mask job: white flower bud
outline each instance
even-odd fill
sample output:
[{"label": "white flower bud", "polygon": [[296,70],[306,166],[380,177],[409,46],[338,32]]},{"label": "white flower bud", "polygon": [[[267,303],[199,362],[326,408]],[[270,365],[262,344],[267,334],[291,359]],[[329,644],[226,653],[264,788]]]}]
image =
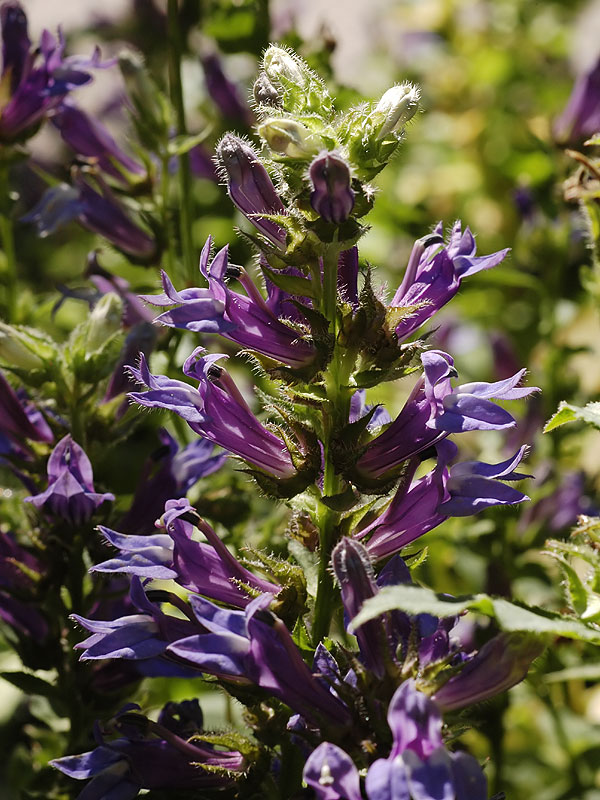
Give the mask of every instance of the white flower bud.
[{"label": "white flower bud", "polygon": [[292,158],[307,158],[317,153],[322,148],[322,142],[320,137],[312,132],[302,124],[290,119],[269,118],[258,129],[259,134],[266,140],[272,150],[286,155]]},{"label": "white flower bud", "polygon": [[266,74],[270,80],[277,81],[280,77],[301,87],[305,85],[306,79],[301,67],[297,60],[286,50],[278,46],[272,45],[266,50],[263,61],[263,67]]},{"label": "white flower bud", "polygon": [[392,132],[401,129],[417,112],[419,105],[420,91],[418,87],[407,82],[390,88],[382,96],[375,109],[376,114],[382,114],[383,120],[378,135],[379,140]]},{"label": "white flower bud", "polygon": [[120,330],[121,324],[123,304],[120,297],[115,292],[109,292],[103,296],[95,306],[89,318],[86,340],[86,348],[92,352],[101,348],[116,332]]}]

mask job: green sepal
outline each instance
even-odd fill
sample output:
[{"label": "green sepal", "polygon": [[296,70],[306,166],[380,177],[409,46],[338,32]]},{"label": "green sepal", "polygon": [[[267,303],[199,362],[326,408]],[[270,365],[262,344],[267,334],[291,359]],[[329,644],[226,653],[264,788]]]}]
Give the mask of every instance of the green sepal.
[{"label": "green sepal", "polygon": [[298,276],[285,274],[286,273],[273,270],[262,263],[261,268],[266,277],[276,286],[282,289],[291,295],[302,296],[308,297],[313,299],[317,296],[314,285],[309,279]]}]

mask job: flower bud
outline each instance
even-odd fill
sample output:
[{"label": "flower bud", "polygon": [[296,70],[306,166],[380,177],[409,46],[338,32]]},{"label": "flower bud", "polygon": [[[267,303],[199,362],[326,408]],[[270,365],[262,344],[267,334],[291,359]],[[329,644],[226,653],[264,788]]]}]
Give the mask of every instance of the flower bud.
[{"label": "flower bud", "polygon": [[285,247],[286,232],[272,220],[261,218],[261,214],[280,215],[285,213],[283,205],[267,172],[252,147],[241,139],[232,134],[226,134],[217,146],[217,155],[227,175],[228,192],[234,204],[255,226],[260,232],[278,246]]},{"label": "flower bud", "polygon": [[9,365],[28,370],[38,369],[44,366],[44,361],[35,353],[35,341],[31,340],[20,331],[13,327],[0,321],[0,360]]},{"label": "flower bud", "polygon": [[313,189],[310,199],[313,209],[324,219],[329,222],[340,223],[345,221],[351,212],[354,205],[354,193],[351,187],[351,176],[349,167],[345,160],[334,153],[323,152],[311,164],[309,174]]},{"label": "flower bud", "polygon": [[95,306],[88,320],[88,328],[86,340],[86,346],[89,351],[94,351],[99,349],[116,333],[120,330],[122,317],[123,306],[121,298],[114,292],[109,292],[103,296]]},{"label": "flower bud", "polygon": [[260,73],[253,86],[253,94],[255,102],[259,105],[276,106],[281,106],[281,98],[277,89],[269,79],[265,73]]},{"label": "flower bud", "polygon": [[294,56],[289,52],[283,48],[273,45],[268,48],[264,55],[263,64],[266,75],[270,80],[276,82],[280,79],[293,83],[301,87],[305,85],[306,79],[300,65]]},{"label": "flower bud", "polygon": [[320,137],[312,132],[302,124],[290,119],[269,118],[258,129],[259,133],[267,142],[272,149],[289,157],[302,159],[312,155],[318,151],[322,145]]},{"label": "flower bud", "polygon": [[378,135],[379,140],[389,134],[400,129],[416,114],[419,104],[420,92],[419,88],[409,83],[403,83],[387,90],[380,99],[375,109],[376,114],[382,115],[383,119]]}]

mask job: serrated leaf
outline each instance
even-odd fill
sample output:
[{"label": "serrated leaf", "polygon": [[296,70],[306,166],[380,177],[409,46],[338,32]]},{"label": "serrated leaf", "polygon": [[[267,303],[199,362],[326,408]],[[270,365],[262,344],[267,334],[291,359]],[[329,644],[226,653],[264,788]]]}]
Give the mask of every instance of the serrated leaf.
[{"label": "serrated leaf", "polygon": [[403,586],[385,587],[375,596],[364,603],[359,613],[352,621],[351,627],[355,629],[366,622],[392,610],[399,609],[411,614],[427,613],[440,617],[453,616],[463,611],[474,611],[495,619],[501,629],[510,632],[522,631],[544,635],[560,636],[600,644],[600,629],[589,626],[576,619],[524,607],[500,598],[495,598],[485,594],[480,594],[464,597],[450,598],[434,593],[431,589],[411,585]]},{"label": "serrated leaf", "polygon": [[589,403],[584,407],[575,406],[563,401],[561,402],[557,411],[546,424],[543,432],[547,433],[564,424],[574,421],[583,421],[600,429],[600,402],[593,402]]}]

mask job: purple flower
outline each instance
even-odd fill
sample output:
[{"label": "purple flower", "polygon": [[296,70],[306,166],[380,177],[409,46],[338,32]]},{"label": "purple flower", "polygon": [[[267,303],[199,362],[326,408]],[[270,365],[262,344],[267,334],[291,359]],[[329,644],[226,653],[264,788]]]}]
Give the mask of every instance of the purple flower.
[{"label": "purple flower", "polygon": [[39,508],[74,525],[80,525],[87,521],[98,507],[106,500],[115,500],[114,495],[110,493],[99,494],[94,491],[92,466],[84,450],[68,435],[60,440],[50,455],[47,466],[48,488],[40,494],[25,498],[25,502],[30,502]]},{"label": "purple flower", "polygon": [[[56,769],[77,780],[93,779],[78,797],[88,800],[128,800],[136,797],[141,789],[195,790],[224,788],[232,782],[231,772],[244,770],[244,759],[238,751],[218,751],[208,744],[187,741],[188,737],[201,733],[193,721],[181,733],[171,725],[166,726],[164,714],[157,724],[136,713],[137,706],[131,704],[118,714],[108,730],[124,734],[121,738],[108,740],[97,731],[98,746],[92,751],[78,755],[67,756],[50,762]],[[171,703],[169,720],[174,720],[173,714],[185,715],[185,710],[180,710]]]},{"label": "purple flower", "polygon": [[1,80],[7,90],[8,96],[0,110],[0,142],[12,142],[32,133],[35,129],[52,110],[60,106],[69,92],[91,81],[90,69],[110,66],[113,62],[101,63],[98,48],[90,58],[74,57],[64,57],[65,40],[60,29],[57,40],[48,30],[43,30],[38,48],[32,51],[27,29],[27,18],[19,2],[6,2],[0,8],[0,20],[2,24],[3,60]]},{"label": "purple flower", "polygon": [[18,395],[7,381],[2,372],[0,372],[0,432],[18,445],[22,444],[23,440],[28,439],[34,441],[52,442],[54,438],[52,432],[41,413],[32,403],[20,399]]},{"label": "purple flower", "polygon": [[132,368],[132,373],[137,380],[150,388],[147,392],[129,394],[132,399],[142,405],[153,408],[165,408],[175,412],[185,420],[194,431],[247,461],[267,474],[281,480],[293,479],[299,474],[294,459],[283,440],[265,428],[253,414],[229,375],[214,363],[224,357],[219,354],[201,355],[204,351],[199,347],[188,359],[184,366],[185,374],[199,381],[198,390],[182,382],[162,376],[155,376],[150,373],[145,358],[141,357],[139,369]]},{"label": "purple flower", "polygon": [[419,462],[418,458],[413,458],[405,476],[385,511],[371,523],[353,534],[357,538],[369,537],[366,546],[371,557],[378,560],[393,554],[434,528],[451,516],[468,516],[495,505],[514,505],[529,499],[524,493],[501,482],[521,480],[531,476],[515,472],[515,468],[527,453],[527,448],[523,447],[511,458],[494,466],[480,462],[461,462],[448,469],[448,463],[456,456],[457,448],[451,441],[442,441],[436,445],[438,463],[427,475],[415,481],[410,480]]},{"label": "purple flower", "polygon": [[406,680],[396,691],[389,704],[387,720],[394,739],[389,757],[377,759],[368,769],[365,784],[365,795],[361,793],[358,770],[346,752],[330,742],[321,743],[309,757],[304,768],[303,778],[316,794],[317,800],[363,800],[419,800],[487,800],[487,784],[484,774],[475,759],[464,753],[449,753],[442,744],[441,730],[442,724],[440,711],[436,704],[416,689],[414,681]]},{"label": "purple flower", "polygon": [[184,661],[203,671],[234,682],[257,685],[281,700],[312,723],[319,725],[323,720],[344,726],[350,722],[350,715],[345,705],[332,694],[311,671],[303,660],[285,624],[274,614],[267,610],[274,597],[269,594],[261,594],[242,611],[229,611],[197,596],[191,596],[190,602],[200,624],[210,632],[197,635],[172,643],[167,650]]},{"label": "purple flower", "polygon": [[[252,599],[242,586],[248,586],[250,591],[277,594],[280,588],[277,584],[259,578],[241,565],[208,524],[197,515],[185,499],[167,501],[165,508],[164,523],[166,532],[149,535],[125,535],[99,525],[99,530],[108,542],[121,551],[118,556],[93,567],[91,571],[117,573],[129,573],[139,577],[164,580],[173,579],[186,589],[238,608],[245,608]],[[208,544],[192,539],[193,526],[189,520],[190,513],[195,514],[195,524],[208,540]]]},{"label": "purple flower", "polygon": [[312,189],[310,200],[312,207],[324,220],[338,224],[344,222],[350,214],[354,205],[354,193],[351,187],[351,175],[349,166],[343,158],[334,152],[322,152],[312,162],[309,169],[309,173]]},{"label": "purple flower", "polygon": [[589,71],[583,73],[577,78],[566,107],[560,116],[556,119],[553,127],[556,139],[562,142],[579,142],[584,138],[600,132],[600,56]]},{"label": "purple flower", "polygon": [[[122,348],[120,356],[111,376],[102,401],[107,402],[135,387],[127,366],[142,352],[147,359],[154,348],[157,337],[155,328],[147,322],[143,322],[134,326],[128,333]],[[120,417],[127,411],[127,403],[125,400],[123,404],[116,412],[116,418]]]},{"label": "purple flower", "polygon": [[443,352],[433,350],[425,352],[422,356],[424,371],[423,377],[418,381],[404,407],[394,421],[380,434],[369,443],[356,465],[358,473],[369,478],[377,478],[384,476],[404,461],[434,445],[449,434],[474,430],[503,430],[516,424],[514,418],[506,411],[491,401],[491,398],[509,400],[524,397],[539,390],[535,387],[517,387],[524,374],[525,369],[508,379],[494,383],[471,383],[452,388],[450,379],[456,375],[452,358]]},{"label": "purple flower", "polygon": [[[168,326],[186,329],[196,332],[216,332],[242,346],[284,363],[293,368],[301,368],[314,361],[316,354],[314,346],[303,338],[302,332],[288,326],[277,318],[246,271],[240,267],[228,266],[228,247],[221,249],[209,265],[209,257],[212,241],[210,236],[201,253],[200,270],[209,282],[209,289],[195,288],[185,289],[180,293],[175,290],[166,273],[162,273],[164,293],[157,296],[142,296],[146,301],[158,306],[180,305],[158,316],[156,321]],[[227,286],[226,279],[234,276],[246,290],[246,296],[232,291]]]},{"label": "purple flower", "polygon": [[265,217],[285,214],[285,209],[272,181],[254,150],[248,143],[232,134],[228,133],[221,140],[217,147],[217,155],[227,177],[228,191],[230,198],[243,215],[247,217],[258,230],[262,234],[279,249],[286,249],[286,232],[276,222]]},{"label": "purple flower", "polygon": [[135,261],[146,263],[153,261],[157,254],[157,242],[133,221],[110,189],[98,175],[95,179],[100,191],[96,191],[81,175],[76,174],[73,186],[62,184],[48,189],[33,209],[22,217],[22,221],[34,223],[39,235],[44,237],[52,233],[59,227],[75,219],[88,229],[101,235]]},{"label": "purple flower", "polygon": [[207,92],[221,113],[229,120],[238,120],[248,126],[253,123],[253,116],[248,106],[241,98],[237,87],[228,79],[223,70],[221,58],[214,51],[201,55],[201,61],[204,72],[205,83]]},{"label": "purple flower", "polygon": [[442,224],[438,224],[433,234],[416,241],[413,247],[401,286],[397,290],[391,302],[391,307],[413,309],[396,327],[396,334],[399,341],[405,340],[428,320],[456,294],[463,279],[482,270],[495,266],[503,260],[509,251],[503,250],[488,256],[477,257],[475,240],[469,228],[462,232],[460,220],[453,227],[448,244],[443,247]]},{"label": "purple flower", "polygon": [[90,637],[74,646],[84,651],[80,660],[121,659],[135,661],[140,674],[190,677],[198,676],[198,672],[190,669],[166,652],[169,644],[203,629],[191,616],[185,603],[171,594],[167,598],[187,613],[188,619],[182,619],[166,614],[147,598],[139,578],[132,576],[130,596],[133,604],[140,613],[132,614],[106,621],[86,618],[73,614],[70,618],[92,633]]},{"label": "purple flower", "polygon": [[445,710],[457,709],[472,705],[488,698],[506,691],[524,679],[533,660],[543,653],[544,645],[538,639],[525,633],[505,633],[496,636],[490,640],[464,665],[459,673],[447,681],[435,694],[433,698],[440,707]]},{"label": "purple flower", "polygon": [[127,182],[127,173],[139,176],[145,175],[145,169],[122,150],[104,125],[75,106],[71,104],[64,103],[51,118],[52,123],[60,132],[63,139],[78,155],[93,159],[101,170],[115,178]]}]

